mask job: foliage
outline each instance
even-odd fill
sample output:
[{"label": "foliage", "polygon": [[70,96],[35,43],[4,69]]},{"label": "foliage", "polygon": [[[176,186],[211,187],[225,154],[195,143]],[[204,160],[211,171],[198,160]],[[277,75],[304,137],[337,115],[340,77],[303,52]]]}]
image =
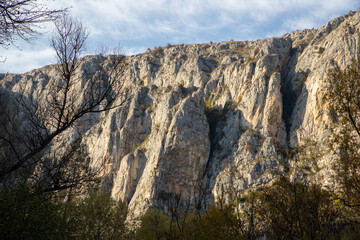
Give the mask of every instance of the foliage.
[{"label": "foliage", "polygon": [[324,52],[325,48],[321,47],[319,47],[318,53],[321,54]]},{"label": "foliage", "polygon": [[212,95],[211,94],[207,100],[205,100],[205,111],[206,113],[210,113],[213,109],[214,108],[213,103]]},{"label": "foliage", "polygon": [[223,239],[244,239],[240,233],[240,229],[235,225],[239,223],[234,210],[231,206],[225,208],[213,207],[208,208],[203,214],[196,210],[190,211],[180,218],[178,222],[181,225],[177,225],[176,221],[170,216],[165,215],[164,213],[157,209],[151,209],[146,214],[141,217],[141,224],[136,233],[136,239],[180,239],[215,240],[220,238]]},{"label": "foliage", "polygon": [[198,235],[198,239],[202,239],[217,240],[221,235],[221,239],[232,240],[239,239],[244,239],[240,231],[238,224],[240,224],[239,220],[236,214],[235,209],[230,206],[224,206],[223,208],[217,207],[212,207],[208,208],[205,212],[195,223],[197,230]]},{"label": "foliage", "polygon": [[124,204],[111,199],[109,195],[94,192],[84,199],[69,202],[62,204],[61,214],[66,220],[66,235],[67,239],[120,239],[126,235],[127,231],[125,226],[126,212],[126,208]]},{"label": "foliage", "polygon": [[303,85],[305,83],[308,77],[309,73],[308,72],[304,72],[301,77],[300,81]]},{"label": "foliage", "polygon": [[333,205],[332,199],[330,194],[317,185],[308,185],[300,181],[292,182],[286,178],[276,181],[271,187],[266,187],[260,195],[260,200],[262,204],[260,211],[268,227],[266,236],[270,239],[326,239],[339,230],[338,221],[341,215]]},{"label": "foliage", "polygon": [[141,217],[141,224],[136,234],[136,239],[146,239],[150,240],[155,239],[153,240],[162,239],[168,239],[167,236],[169,236],[169,218],[159,210],[154,208],[152,209],[151,209],[145,214]]},{"label": "foliage", "polygon": [[60,209],[59,205],[53,203],[49,197],[40,193],[38,190],[27,185],[18,185],[12,188],[8,187],[0,187],[0,235],[2,239],[62,239],[62,233],[60,229],[64,222],[62,218],[58,213]]},{"label": "foliage", "polygon": [[130,237],[130,233],[125,226],[126,210],[124,203],[114,201],[106,194],[93,193],[83,199],[75,199],[65,202],[52,193],[46,195],[42,193],[41,189],[33,186],[23,184],[10,187],[0,187],[0,235],[2,239],[123,239]]},{"label": "foliage", "polygon": [[237,211],[237,220],[242,224],[237,224],[240,228],[241,232],[245,239],[252,240],[257,239],[264,235],[265,225],[260,211],[262,204],[260,200],[260,191],[249,191],[251,192],[244,193],[238,196],[235,202],[237,208],[239,206],[241,207]]},{"label": "foliage", "polygon": [[330,143],[330,147],[332,151],[338,158],[335,168],[341,187],[339,197],[345,206],[349,208],[348,210],[355,214],[351,221],[360,222],[360,134],[360,62],[355,60],[344,70],[337,66],[333,69],[329,71],[328,78],[328,92],[327,99],[329,102],[329,115],[333,118],[334,126],[338,129],[334,133]]},{"label": "foliage", "polygon": [[172,214],[168,215],[158,209],[152,208],[140,218],[141,223],[136,232],[136,239],[159,239],[176,240],[181,239],[214,240],[219,239],[254,240],[266,236],[266,239],[315,239],[355,239],[359,237],[358,225],[350,224],[345,221],[343,209],[340,202],[335,200],[330,192],[323,190],[317,185],[309,185],[302,182],[293,182],[285,178],[279,180],[272,185],[254,192],[244,193],[231,204],[219,203],[209,207],[204,212],[194,209],[181,216],[179,220],[180,226],[176,224],[176,220]]}]

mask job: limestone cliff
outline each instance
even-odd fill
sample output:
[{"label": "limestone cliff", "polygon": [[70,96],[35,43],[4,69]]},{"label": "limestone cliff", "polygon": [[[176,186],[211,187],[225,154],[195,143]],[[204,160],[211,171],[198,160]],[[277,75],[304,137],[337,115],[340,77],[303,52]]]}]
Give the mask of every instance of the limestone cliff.
[{"label": "limestone cliff", "polygon": [[[240,42],[235,41],[206,44],[176,45],[152,50],[142,54],[126,57],[126,71],[118,81],[124,81],[123,91],[132,97],[120,107],[100,114],[84,116],[81,131],[92,167],[102,169],[103,188],[111,192],[113,197],[128,202],[131,213],[137,215],[158,202],[158,196],[165,192],[174,192],[193,202],[211,202],[223,191],[237,191],[269,183],[282,169],[280,162],[283,158],[280,149],[295,147],[310,136],[320,143],[325,142],[331,132],[332,123],[327,114],[327,104],[323,101],[325,95],[327,70],[336,64],[343,67],[359,55],[360,39],[360,12],[351,12],[344,16],[334,19],[319,29],[297,31],[278,38]],[[48,83],[57,76],[53,66],[48,66],[20,75],[3,75],[0,87],[17,93],[20,85],[26,84],[26,95],[40,100],[47,92]],[[89,56],[82,59],[82,70],[95,74],[97,63],[105,59],[98,56]],[[319,177],[329,170],[325,167]]]}]

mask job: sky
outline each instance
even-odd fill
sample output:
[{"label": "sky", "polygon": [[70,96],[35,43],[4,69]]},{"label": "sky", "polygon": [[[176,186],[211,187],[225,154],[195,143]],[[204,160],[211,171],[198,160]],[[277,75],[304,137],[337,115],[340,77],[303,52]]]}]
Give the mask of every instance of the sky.
[{"label": "sky", "polygon": [[[90,30],[85,54],[95,54],[101,45],[111,48],[121,46],[124,53],[130,55],[145,52],[147,48],[153,48],[157,46],[165,46],[169,44],[183,44],[217,42],[235,40],[235,41],[254,40],[272,37],[279,37],[286,33],[298,30],[318,28],[334,18],[359,9],[360,5],[360,0],[209,0],[37,0],[52,9],[69,8],[70,15],[80,20]],[[16,46],[5,49],[0,49],[0,73],[23,73],[42,66],[56,63],[55,55],[49,44],[53,28],[53,23],[42,24],[40,31],[44,34],[30,43],[18,41]]]}]

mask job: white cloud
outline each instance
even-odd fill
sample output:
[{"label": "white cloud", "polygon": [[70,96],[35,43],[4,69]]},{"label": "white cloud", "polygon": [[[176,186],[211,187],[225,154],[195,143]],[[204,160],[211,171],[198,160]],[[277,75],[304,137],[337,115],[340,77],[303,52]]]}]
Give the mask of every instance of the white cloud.
[{"label": "white cloud", "polygon": [[99,31],[116,28],[121,28],[133,32],[146,31],[149,25],[153,27],[164,19],[173,26],[183,25],[192,22],[199,22],[210,12],[215,14],[215,19],[209,19],[207,24],[211,24],[227,15],[229,19],[244,19],[249,21],[267,21],[272,17],[280,14],[292,12],[295,14],[300,10],[306,10],[305,15],[317,15],[317,17],[326,17],[331,12],[335,10],[348,9],[352,9],[358,5],[360,1],[348,0],[319,0],[315,1],[311,0],[221,0],[172,0],[168,1],[162,0],[139,0],[135,1],[121,0],[90,0],[84,1],[72,0],[66,1],[57,1],[51,2],[51,6],[56,7],[61,7],[72,6],[72,14],[77,16],[90,25],[95,31]]},{"label": "white cloud", "polygon": [[125,47],[123,50],[125,55],[127,55],[128,56],[137,54],[145,52],[147,49],[143,47],[139,48],[129,48]]},{"label": "white cloud", "polygon": [[309,29],[314,27],[315,25],[316,27],[316,22],[314,22],[314,19],[307,17],[309,18],[300,18],[290,19],[284,22],[283,26],[289,30],[292,31],[305,29]]},{"label": "white cloud", "polygon": [[[52,8],[72,7],[70,13],[79,18],[90,28],[91,32],[89,39],[89,50],[96,49],[96,44],[114,45],[121,42],[130,53],[138,53],[139,49],[170,43],[186,43],[208,41],[220,41],[233,39],[250,40],[287,32],[299,29],[319,27],[334,17],[341,15],[360,6],[360,0],[251,0],[138,0],[134,1],[124,0],[78,0],[57,1],[40,0]],[[25,51],[20,57],[25,58]],[[37,63],[42,56],[38,56]],[[28,54],[34,54],[30,50]],[[0,64],[0,70],[4,69]]]},{"label": "white cloud", "polygon": [[54,52],[51,48],[35,49],[28,49],[20,50],[16,48],[12,48],[2,52],[3,56],[6,60],[4,63],[0,63],[0,72],[3,73],[9,72],[10,73],[23,73],[33,69],[42,67],[42,66],[50,64],[55,62]]},{"label": "white cloud", "polygon": [[330,14],[333,18],[333,11],[343,9],[352,8],[357,4],[350,0],[320,0],[316,1],[310,0],[255,0],[251,1],[243,0],[213,0],[215,1],[205,0],[193,1],[187,0],[182,1],[176,0],[169,1],[159,0],[140,0],[134,1],[120,0],[116,1],[112,0],[99,0],[77,1],[73,0],[68,2],[73,6],[73,14],[78,16],[89,24],[94,34],[99,35],[109,34],[114,37],[120,37],[120,39],[138,38],[145,38],[154,34],[182,34],[176,29],[185,29],[187,33],[195,33],[201,28],[205,29],[210,28],[215,24],[220,28],[238,22],[245,21],[250,24],[258,22],[262,22],[271,21],[271,18],[278,17],[282,14],[292,14],[296,15],[296,12],[303,10],[304,18],[310,17],[325,18]]}]

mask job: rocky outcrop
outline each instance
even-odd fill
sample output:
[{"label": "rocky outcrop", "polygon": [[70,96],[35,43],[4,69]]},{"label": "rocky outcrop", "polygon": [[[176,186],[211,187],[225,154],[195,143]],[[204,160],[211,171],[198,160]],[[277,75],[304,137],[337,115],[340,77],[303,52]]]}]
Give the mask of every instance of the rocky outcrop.
[{"label": "rocky outcrop", "polygon": [[[111,192],[113,197],[128,202],[130,213],[136,216],[150,207],[159,203],[159,196],[163,193],[176,193],[196,204],[212,202],[225,191],[238,191],[270,183],[283,169],[283,150],[297,146],[310,137],[321,143],[325,143],[332,129],[332,122],[326,113],[327,107],[325,100],[327,70],[336,64],[343,67],[359,55],[360,27],[360,12],[352,12],[331,21],[320,29],[297,31],[278,38],[241,42],[234,41],[208,44],[177,45],[148,51],[142,54],[126,57],[127,68],[125,73],[118,81],[124,81],[123,91],[132,96],[122,106],[100,114],[87,116],[81,122],[81,132],[92,167],[102,169],[102,188]],[[40,101],[47,92],[50,80],[56,78],[56,72],[52,65],[20,75],[2,75],[1,88],[18,93],[20,84],[27,84],[25,94]],[[82,69],[89,74],[96,74],[99,57],[89,56],[82,59]],[[325,181],[331,181],[331,175],[319,173],[319,178],[326,176]],[[326,155],[322,163],[326,165]],[[329,171],[325,166],[323,172]]]}]

